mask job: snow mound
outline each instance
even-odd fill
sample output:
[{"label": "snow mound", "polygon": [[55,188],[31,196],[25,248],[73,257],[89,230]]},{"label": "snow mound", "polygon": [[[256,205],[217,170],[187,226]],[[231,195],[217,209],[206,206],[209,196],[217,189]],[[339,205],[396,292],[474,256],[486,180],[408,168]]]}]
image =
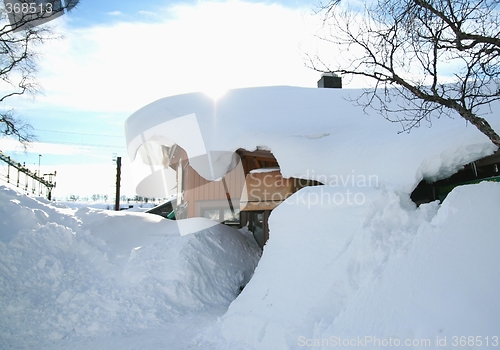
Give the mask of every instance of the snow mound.
[{"label": "snow mound", "polygon": [[[323,348],[386,348],[390,338],[394,344],[409,341],[409,349],[425,348],[424,341],[431,340],[431,348],[436,348],[436,341],[446,339],[450,346],[455,336],[474,336],[489,337],[490,343],[500,330],[500,256],[498,252],[500,241],[498,213],[500,209],[500,183],[483,183],[455,188],[440,206],[435,202],[416,207],[406,195],[390,189],[363,189],[364,205],[326,201],[339,191],[335,188],[312,187],[303,189],[273,211],[270,218],[270,238],[252,280],[219,322],[199,340],[200,347],[221,349],[297,349],[306,347]],[[299,196],[322,198],[320,202],[301,200]]]},{"label": "snow mound", "polygon": [[[27,197],[0,185],[0,308],[2,312],[0,319],[0,348],[30,347],[45,339],[98,336],[124,333],[139,329],[160,327],[179,317],[226,306],[240,293],[240,288],[248,282],[258,261],[260,251],[253,239],[244,233],[220,224],[194,222],[190,234],[181,236],[175,222],[151,214],[114,212],[85,208],[76,210]],[[188,219],[183,228],[184,234],[189,224]]]}]

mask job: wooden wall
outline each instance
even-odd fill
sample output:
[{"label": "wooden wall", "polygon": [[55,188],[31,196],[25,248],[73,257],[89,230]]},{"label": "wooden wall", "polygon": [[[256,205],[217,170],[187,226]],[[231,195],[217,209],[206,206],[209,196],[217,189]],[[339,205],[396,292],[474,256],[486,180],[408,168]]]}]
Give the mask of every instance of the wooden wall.
[{"label": "wooden wall", "polygon": [[[227,201],[227,197],[223,182],[222,180],[218,181],[209,181],[200,176],[189,164],[184,173],[186,184],[184,191],[184,201],[188,203],[188,217],[194,217],[200,215],[196,211],[196,201],[215,201],[222,200]],[[233,201],[239,201],[244,184],[245,176],[242,166],[238,165],[224,177],[230,198]],[[236,205],[235,209],[239,209],[239,205]]]}]

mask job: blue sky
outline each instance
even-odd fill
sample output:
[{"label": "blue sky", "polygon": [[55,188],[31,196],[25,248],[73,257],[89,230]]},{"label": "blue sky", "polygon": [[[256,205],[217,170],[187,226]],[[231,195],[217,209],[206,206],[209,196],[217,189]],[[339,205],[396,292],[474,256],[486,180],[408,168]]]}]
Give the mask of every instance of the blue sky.
[{"label": "blue sky", "polygon": [[[72,14],[73,26],[84,26],[95,25],[114,22],[122,20],[129,21],[151,20],[151,14],[157,13],[158,9],[178,4],[196,5],[197,1],[193,0],[185,1],[160,1],[156,0],[126,1],[113,0],[109,1],[89,0],[80,0],[78,7]],[[278,1],[266,0],[261,1],[255,0],[250,0],[246,3],[261,4],[279,4],[288,8],[307,8],[314,9],[320,2],[313,0],[276,0]],[[214,2],[225,2],[223,1],[211,1]]]},{"label": "blue sky", "polygon": [[114,170],[112,160],[115,154],[124,158],[124,192],[133,196],[135,180],[128,163],[123,129],[126,118],[143,106],[165,96],[200,91],[210,93],[232,88],[274,85],[289,85],[315,87],[320,75],[306,67],[304,53],[310,50],[315,27],[310,24],[319,18],[310,15],[318,4],[316,0],[284,1],[185,1],[173,2],[145,0],[141,1],[110,1],[82,0],[72,12],[50,22],[55,32],[62,35],[63,39],[47,42],[40,49],[38,80],[43,92],[34,98],[9,99],[2,108],[12,109],[33,126],[37,139],[25,153],[13,140],[0,139],[0,150],[37,170],[40,157],[42,172],[58,171],[55,195],[100,193],[113,190]]}]

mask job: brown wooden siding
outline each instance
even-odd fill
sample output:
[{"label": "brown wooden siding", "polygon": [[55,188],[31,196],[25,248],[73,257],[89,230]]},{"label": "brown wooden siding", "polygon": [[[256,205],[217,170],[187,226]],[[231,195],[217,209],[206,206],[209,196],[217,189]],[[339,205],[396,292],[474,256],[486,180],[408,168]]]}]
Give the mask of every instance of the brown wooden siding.
[{"label": "brown wooden siding", "polygon": [[[213,201],[222,200],[227,201],[227,198],[223,183],[222,181],[209,181],[200,176],[191,166],[188,166],[187,172],[186,187],[184,190],[184,201],[188,203],[188,217],[193,217],[197,216],[196,209],[196,203],[199,201]],[[237,166],[237,167],[227,174],[224,178],[226,182],[231,200],[239,200],[244,184],[245,175],[242,168]]]},{"label": "brown wooden siding", "polygon": [[[199,203],[211,201],[223,201],[227,202],[226,192],[222,181],[209,181],[200,176],[189,164],[184,169],[183,173],[184,187],[178,189],[182,194],[183,203],[187,203],[187,217],[195,217],[203,213],[197,212],[197,207],[199,211]],[[239,149],[237,152],[240,157],[241,166],[239,165],[225,176],[225,180],[227,185],[231,200],[239,200],[241,196],[245,183],[245,178],[252,169],[278,167],[278,164],[271,152],[259,150],[251,152]],[[187,158],[186,152],[180,147],[176,146],[171,153],[171,158],[169,165],[176,170],[179,161],[186,162]],[[239,205],[235,204],[235,209],[239,209]]]}]

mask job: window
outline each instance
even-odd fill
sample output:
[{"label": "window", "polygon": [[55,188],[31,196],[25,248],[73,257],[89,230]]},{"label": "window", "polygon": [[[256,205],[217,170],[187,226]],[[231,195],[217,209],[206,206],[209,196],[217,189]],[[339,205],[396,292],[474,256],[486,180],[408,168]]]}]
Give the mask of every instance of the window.
[{"label": "window", "polygon": [[207,209],[203,211],[203,217],[216,221],[220,221],[220,210],[218,209]]},{"label": "window", "polygon": [[239,209],[234,209],[234,216],[231,209],[218,207],[215,208],[211,207],[202,207],[201,212],[201,216],[209,219],[229,224],[239,224],[240,220],[240,213]]}]

